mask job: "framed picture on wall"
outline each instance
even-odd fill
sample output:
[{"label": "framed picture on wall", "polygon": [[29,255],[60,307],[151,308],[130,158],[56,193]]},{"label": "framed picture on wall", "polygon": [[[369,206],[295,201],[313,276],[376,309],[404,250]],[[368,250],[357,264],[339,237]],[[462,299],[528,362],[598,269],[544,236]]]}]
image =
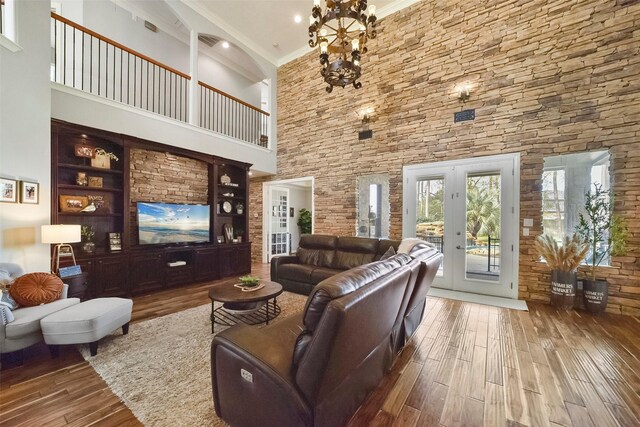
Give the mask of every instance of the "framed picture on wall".
[{"label": "framed picture on wall", "polygon": [[20,199],[21,203],[28,204],[39,204],[39,184],[37,183],[26,181],[20,181]]},{"label": "framed picture on wall", "polygon": [[18,199],[18,194],[17,181],[12,179],[0,178],[0,202],[17,203]]}]

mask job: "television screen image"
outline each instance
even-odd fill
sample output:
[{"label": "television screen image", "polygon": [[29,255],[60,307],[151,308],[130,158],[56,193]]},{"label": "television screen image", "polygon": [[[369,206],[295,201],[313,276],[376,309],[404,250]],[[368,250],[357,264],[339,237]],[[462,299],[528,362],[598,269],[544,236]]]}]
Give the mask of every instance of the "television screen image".
[{"label": "television screen image", "polygon": [[172,204],[168,203],[149,203],[137,202],[139,244],[163,244],[197,242],[209,242],[210,207],[206,205]]}]

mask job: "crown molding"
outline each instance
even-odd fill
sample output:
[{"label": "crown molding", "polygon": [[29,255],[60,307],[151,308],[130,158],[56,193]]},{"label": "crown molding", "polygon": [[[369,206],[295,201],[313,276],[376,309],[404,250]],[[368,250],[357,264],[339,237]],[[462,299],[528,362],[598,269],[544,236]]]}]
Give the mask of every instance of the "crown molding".
[{"label": "crown molding", "polygon": [[[384,7],[378,9],[377,14],[378,19],[381,19],[407,7],[408,7],[422,0],[397,0]],[[314,50],[307,45],[288,54],[281,58],[277,62],[277,66],[279,67],[304,55]]]},{"label": "crown molding", "polygon": [[314,49],[307,45],[305,46],[300,48],[290,53],[279,59],[277,66],[279,67],[298,58],[307,54],[314,51]]},{"label": "crown molding", "polygon": [[223,19],[205,7],[197,0],[181,0],[183,4],[184,4],[218,27],[243,45],[257,54],[267,61],[276,66],[278,65],[278,59],[273,55],[256,44],[235,28],[227,24],[224,19]]}]

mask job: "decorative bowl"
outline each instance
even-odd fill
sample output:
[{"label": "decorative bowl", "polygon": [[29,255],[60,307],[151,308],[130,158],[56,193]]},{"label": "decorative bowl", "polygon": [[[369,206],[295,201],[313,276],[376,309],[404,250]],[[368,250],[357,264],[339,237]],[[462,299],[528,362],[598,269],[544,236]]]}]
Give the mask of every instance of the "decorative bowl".
[{"label": "decorative bowl", "polygon": [[260,279],[259,277],[251,276],[243,276],[239,278],[240,284],[245,287],[254,287],[259,285]]}]

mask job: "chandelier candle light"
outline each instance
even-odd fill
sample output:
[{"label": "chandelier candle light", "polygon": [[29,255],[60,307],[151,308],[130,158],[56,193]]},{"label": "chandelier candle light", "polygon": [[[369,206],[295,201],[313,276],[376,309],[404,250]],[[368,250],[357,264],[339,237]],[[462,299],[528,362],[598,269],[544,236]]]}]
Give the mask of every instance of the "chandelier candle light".
[{"label": "chandelier candle light", "polygon": [[[309,35],[309,43],[310,47],[320,46],[320,62],[322,66],[321,74],[328,85],[326,89],[328,93],[332,92],[334,86],[344,86],[351,84],[357,89],[361,87],[361,83],[357,81],[361,75],[360,59],[367,51],[366,43],[377,36],[376,25],[375,6],[370,4],[367,8],[367,0],[326,0],[326,7],[324,14],[319,0],[314,0],[314,4],[310,18]],[[334,60],[330,61],[330,54],[335,55]]]}]

